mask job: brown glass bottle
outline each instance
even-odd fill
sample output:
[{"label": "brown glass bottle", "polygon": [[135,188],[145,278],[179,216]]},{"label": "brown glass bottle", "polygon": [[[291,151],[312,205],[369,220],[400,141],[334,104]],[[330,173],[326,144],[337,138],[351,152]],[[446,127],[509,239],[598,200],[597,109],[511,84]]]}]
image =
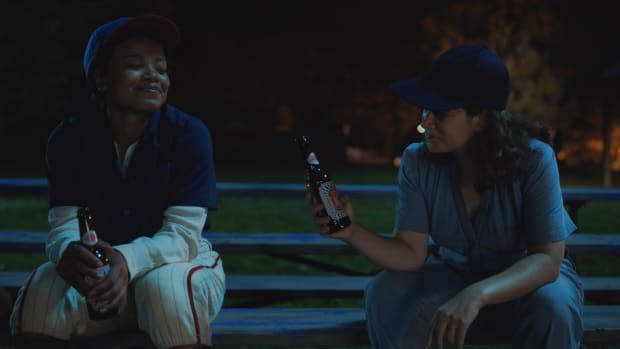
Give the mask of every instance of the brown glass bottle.
[{"label": "brown glass bottle", "polygon": [[[103,263],[103,266],[97,269],[98,276],[102,278],[106,276],[110,269],[109,260],[105,253],[102,245],[99,241],[96,233],[94,220],[91,212],[88,207],[80,207],[77,214],[78,218],[80,234],[80,240],[83,246],[84,246]],[[89,316],[92,320],[102,320],[113,316],[114,312],[102,312],[96,309],[96,305],[92,304],[88,299],[86,300]]]},{"label": "brown glass bottle", "polygon": [[324,209],[321,215],[327,215],[331,218],[328,224],[330,234],[348,227],[352,222],[343,207],[341,207],[338,197],[338,193],[334,182],[326,169],[321,166],[316,154],[311,148],[311,142],[307,136],[301,136],[294,139],[298,145],[305,165],[307,174],[306,183],[306,188],[315,198],[319,198],[323,204]]}]

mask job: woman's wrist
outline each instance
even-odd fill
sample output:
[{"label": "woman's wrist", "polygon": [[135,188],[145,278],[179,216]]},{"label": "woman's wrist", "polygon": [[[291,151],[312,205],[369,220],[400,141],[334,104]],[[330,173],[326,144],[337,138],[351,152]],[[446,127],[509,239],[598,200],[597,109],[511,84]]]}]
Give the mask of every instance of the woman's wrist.
[{"label": "woman's wrist", "polygon": [[342,230],[342,235],[341,239],[350,244],[351,244],[356,237],[358,237],[359,233],[360,227],[357,223],[353,222],[348,226],[348,227]]},{"label": "woman's wrist", "polygon": [[478,307],[481,308],[488,305],[488,295],[483,284],[479,282],[471,285],[466,288],[466,292],[471,296]]},{"label": "woman's wrist", "polygon": [[122,261],[123,268],[127,275],[127,282],[128,284],[131,279],[131,276],[129,270],[127,261],[125,257],[122,252],[115,248],[113,249],[120,257],[120,258]]}]

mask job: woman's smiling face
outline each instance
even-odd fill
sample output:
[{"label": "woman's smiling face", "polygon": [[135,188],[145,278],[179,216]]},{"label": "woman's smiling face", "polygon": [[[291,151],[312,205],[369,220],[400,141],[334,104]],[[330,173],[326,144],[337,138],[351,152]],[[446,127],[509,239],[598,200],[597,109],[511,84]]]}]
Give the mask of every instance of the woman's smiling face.
[{"label": "woman's smiling face", "polygon": [[108,107],[115,109],[133,112],[150,114],[160,108],[166,101],[170,85],[170,81],[167,70],[167,61],[164,49],[160,43],[147,37],[133,37],[124,41],[113,48],[107,68],[97,80],[97,89],[104,93]]}]

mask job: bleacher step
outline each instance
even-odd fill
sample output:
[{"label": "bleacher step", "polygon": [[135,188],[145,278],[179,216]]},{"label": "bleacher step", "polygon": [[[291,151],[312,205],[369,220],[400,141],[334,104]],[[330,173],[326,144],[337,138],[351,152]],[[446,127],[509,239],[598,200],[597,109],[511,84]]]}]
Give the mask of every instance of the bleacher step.
[{"label": "bleacher step", "polygon": [[[369,345],[366,329],[363,309],[355,308],[224,308],[212,324],[214,348],[233,348],[241,346],[255,346],[257,342],[264,346],[279,347],[283,348],[298,347],[365,346]],[[584,329],[582,344],[609,343],[620,343],[620,306],[584,306]],[[149,342],[148,337],[142,333],[135,332],[102,337],[98,342],[110,347],[122,344],[142,345]],[[507,344],[509,339],[494,337],[492,331],[479,331],[470,334],[469,341],[473,343],[496,344]]]},{"label": "bleacher step", "polygon": [[[274,233],[270,232],[210,232],[203,235],[213,244],[214,249],[222,254],[233,253],[277,254],[286,255],[311,254],[356,254],[354,250],[344,242],[334,239],[326,238],[317,233],[309,232]],[[581,232],[570,235],[566,243],[572,253],[588,253],[620,255],[620,233],[587,233]],[[34,231],[0,230],[0,253],[43,252],[47,236],[45,232]]]},{"label": "bleacher step", "polygon": [[[227,275],[226,279],[227,291],[227,297],[252,297],[256,298],[265,297],[338,297],[344,298],[349,297],[361,297],[365,288],[371,277],[367,276],[343,276],[321,275]],[[590,294],[618,294],[620,290],[620,277],[581,277],[586,297]],[[16,289],[25,283],[29,272],[20,272],[6,271],[0,273],[0,287]]]}]

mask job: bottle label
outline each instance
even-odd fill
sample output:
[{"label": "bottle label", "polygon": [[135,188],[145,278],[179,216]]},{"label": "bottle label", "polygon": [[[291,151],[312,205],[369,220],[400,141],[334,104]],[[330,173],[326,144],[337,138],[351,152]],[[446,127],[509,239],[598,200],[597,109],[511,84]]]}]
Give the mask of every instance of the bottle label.
[{"label": "bottle label", "polygon": [[321,184],[318,189],[320,196],[326,211],[329,216],[334,220],[339,220],[345,217],[347,217],[347,213],[344,211],[344,207],[342,207],[338,198],[338,194],[336,190],[335,184],[332,180]]},{"label": "bottle label", "polygon": [[98,241],[97,235],[95,231],[95,230],[90,229],[84,233],[81,238],[81,242],[85,245],[90,247],[96,245]]},{"label": "bottle label", "polygon": [[314,152],[310,152],[306,160],[308,164],[313,165],[318,165],[320,164],[317,157],[316,156]]}]

